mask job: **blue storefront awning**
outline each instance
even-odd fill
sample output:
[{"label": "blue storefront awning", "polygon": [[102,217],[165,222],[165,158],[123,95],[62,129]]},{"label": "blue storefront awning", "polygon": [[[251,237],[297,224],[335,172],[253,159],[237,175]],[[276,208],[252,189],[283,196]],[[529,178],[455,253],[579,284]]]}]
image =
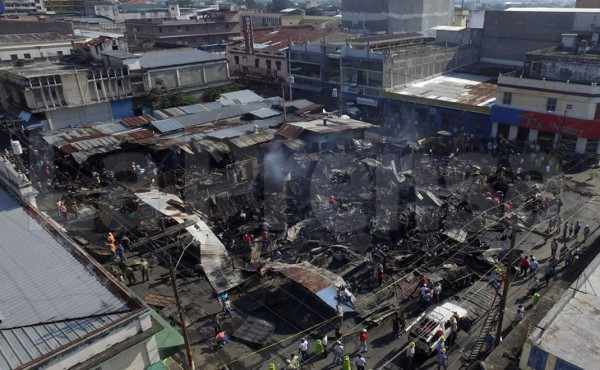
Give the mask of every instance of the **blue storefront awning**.
[{"label": "blue storefront awning", "polygon": [[492,122],[503,124],[513,125],[517,126],[520,125],[522,112],[521,110],[494,105],[491,110],[490,118]]}]

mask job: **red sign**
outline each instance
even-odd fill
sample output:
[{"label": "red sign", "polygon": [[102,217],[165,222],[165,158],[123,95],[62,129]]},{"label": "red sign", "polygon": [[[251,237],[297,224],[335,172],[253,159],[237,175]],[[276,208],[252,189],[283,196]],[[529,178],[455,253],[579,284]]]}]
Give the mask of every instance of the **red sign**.
[{"label": "red sign", "polygon": [[568,111],[566,116],[558,114],[552,114],[522,111],[520,127],[542,131],[558,133],[563,135],[586,138],[600,138],[600,120],[586,120],[568,117]]},{"label": "red sign", "polygon": [[251,16],[244,16],[243,19],[243,32],[245,44],[245,49],[247,54],[252,54],[254,53],[253,44],[253,33],[252,20]]}]

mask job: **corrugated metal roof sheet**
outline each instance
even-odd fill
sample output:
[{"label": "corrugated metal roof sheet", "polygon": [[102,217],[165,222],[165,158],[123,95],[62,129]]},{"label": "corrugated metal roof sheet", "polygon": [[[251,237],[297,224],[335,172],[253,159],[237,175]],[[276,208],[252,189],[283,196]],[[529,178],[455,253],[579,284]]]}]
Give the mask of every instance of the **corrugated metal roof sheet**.
[{"label": "corrugated metal roof sheet", "polygon": [[179,65],[203,63],[215,61],[226,61],[225,56],[216,54],[214,54],[196,49],[187,49],[185,50],[177,50],[143,53],[140,57],[140,63],[141,67],[147,69],[165,67],[170,67]]},{"label": "corrugated metal roof sheet", "polygon": [[277,134],[278,134],[288,139],[294,140],[300,137],[304,131],[304,128],[297,126],[289,124],[285,124],[278,130]]},{"label": "corrugated metal roof sheet", "polygon": [[196,105],[190,105],[181,107],[179,108],[188,114],[197,113],[198,113],[206,111],[207,109],[199,105],[195,104]]},{"label": "corrugated metal roof sheet", "polygon": [[283,112],[270,108],[261,108],[261,109],[250,112],[249,114],[259,119],[262,119],[272,117],[283,114]]},{"label": "corrugated metal roof sheet", "polygon": [[162,120],[159,120],[151,122],[150,126],[154,127],[155,128],[162,133],[165,133],[183,129],[185,128],[180,122],[174,119],[166,119]]},{"label": "corrugated metal roof sheet", "polygon": [[262,130],[256,133],[253,132],[248,134],[241,135],[235,138],[230,139],[230,142],[239,148],[243,148],[255,145],[266,142],[270,140],[275,136],[276,130],[272,129],[265,129],[267,130]]},{"label": "corrugated metal roof sheet", "polygon": [[261,102],[264,98],[254,92],[250,90],[242,90],[222,94],[221,95],[217,102],[225,106],[244,104],[250,103]]},{"label": "corrugated metal roof sheet", "polygon": [[328,270],[321,268],[315,266],[304,260],[302,263],[296,264],[290,264],[275,262],[267,263],[262,269],[271,269],[282,274],[291,280],[292,280],[301,285],[313,293],[316,293],[329,286],[334,286],[344,284],[344,280],[339,276]]},{"label": "corrugated metal roof sheet", "polygon": [[265,105],[261,103],[251,103],[249,104],[223,107],[219,109],[193,114],[177,117],[176,120],[186,127],[188,127],[216,122],[218,120],[225,120],[231,118],[238,117],[255,110],[265,107]]},{"label": "corrugated metal roof sheet", "polygon": [[208,280],[215,291],[219,294],[240,285],[243,281],[240,271],[233,268],[230,257],[224,246],[207,224],[196,215],[188,215],[175,210],[170,210],[171,206],[167,202],[172,199],[180,203],[184,203],[180,198],[174,195],[163,193],[156,191],[135,194],[141,200],[163,214],[171,217],[179,223],[183,223],[188,220],[193,220],[196,224],[185,229],[201,244],[201,254],[202,264]]},{"label": "corrugated metal roof sheet", "polygon": [[337,287],[333,285],[330,285],[319,291],[314,294],[328,305],[334,309],[335,309],[338,302],[342,308],[344,312],[355,312],[355,308],[348,303],[349,302],[343,301],[337,301]]},{"label": "corrugated metal roof sheet", "polygon": [[122,123],[131,128],[136,127],[142,126],[148,124],[153,121],[154,121],[154,118],[148,115],[144,115],[142,116],[130,117],[122,119]]},{"label": "corrugated metal roof sheet", "polygon": [[71,255],[67,249],[29,217],[19,204],[4,191],[0,189],[0,233],[3,237],[2,256],[0,260],[0,295],[2,302],[1,312],[5,317],[0,326],[0,369],[14,369],[62,347],[102,327],[131,312],[124,302],[111,293],[79,262]]},{"label": "corrugated metal roof sheet", "polygon": [[250,124],[241,125],[228,127],[210,132],[206,133],[206,136],[219,139],[228,139],[240,136],[249,133],[253,133],[255,127],[260,130],[269,128],[278,125],[272,121],[264,121],[254,121]]},{"label": "corrugated metal roof sheet", "polygon": [[95,125],[94,128],[100,132],[107,135],[111,135],[117,133],[125,131],[127,129],[118,123],[105,123],[103,124]]},{"label": "corrugated metal roof sheet", "polygon": [[70,145],[75,148],[79,151],[84,151],[89,150],[100,147],[109,147],[115,145],[119,143],[118,139],[112,136],[104,136],[106,137],[94,138],[96,139],[83,140],[71,143]]}]

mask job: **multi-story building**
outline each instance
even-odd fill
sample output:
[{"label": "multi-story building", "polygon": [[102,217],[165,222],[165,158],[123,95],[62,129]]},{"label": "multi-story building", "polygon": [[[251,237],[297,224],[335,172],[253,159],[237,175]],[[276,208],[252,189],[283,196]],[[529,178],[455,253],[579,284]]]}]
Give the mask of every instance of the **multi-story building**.
[{"label": "multi-story building", "polygon": [[600,0],[576,0],[575,8],[600,8]]},{"label": "multi-story building", "polygon": [[42,12],[46,11],[44,0],[3,0],[5,13],[12,14],[26,14],[31,13]]},{"label": "multi-story building", "polygon": [[134,116],[140,105],[135,97],[142,97],[153,88],[157,86],[159,79],[167,90],[175,90],[199,96],[207,89],[224,85],[230,83],[226,58],[222,55],[218,55],[194,49],[146,53],[139,55],[134,55],[122,50],[109,50],[102,52],[103,67],[88,67],[84,65],[65,65],[54,63],[37,63],[20,67],[6,67],[0,71],[0,99],[3,103],[32,114],[32,120],[43,122],[45,128],[54,129],[83,124],[87,124]]},{"label": "multi-story building", "polygon": [[90,16],[99,16],[108,18],[116,22],[122,22],[128,19],[144,19],[162,18],[173,19],[181,16],[179,4],[175,2],[142,4],[116,3],[108,1],[86,1],[85,6],[85,15]]},{"label": "multi-story building", "polygon": [[282,24],[282,13],[268,13],[252,11],[244,11],[240,13],[240,20],[247,16],[251,16],[252,24],[255,29],[259,29],[265,27],[280,27]]},{"label": "multi-story building", "polygon": [[336,33],[336,30],[316,29],[310,25],[290,27],[284,27],[276,29],[271,28],[253,31],[253,45],[250,51],[244,44],[233,45],[227,47],[227,59],[232,77],[237,78],[241,83],[252,84],[261,83],[269,85],[279,85],[285,82],[288,74],[288,50],[289,43],[313,42]]},{"label": "multi-story building", "polygon": [[218,9],[208,8],[193,19],[186,20],[170,19],[131,19],[125,21],[126,35],[130,47],[140,47],[156,45],[171,46],[177,45],[182,46],[196,47],[217,44],[223,44],[240,40],[240,20],[237,5],[220,3]]},{"label": "multi-story building", "polygon": [[462,37],[463,43],[458,45],[448,43],[436,44],[434,40],[417,34],[392,35],[358,38],[339,44],[330,43],[291,45],[291,68],[294,79],[294,95],[298,97],[313,96],[318,93],[323,102],[328,102],[330,108],[338,107],[342,109],[349,104],[356,104],[360,109],[363,119],[374,122],[383,119],[383,93],[399,86],[462,66],[477,62],[478,58],[477,40],[472,34],[477,35],[477,31],[469,31]]},{"label": "multi-story building", "polygon": [[70,55],[74,42],[82,41],[79,37],[69,36],[53,32],[47,32],[45,33],[13,34],[8,34],[0,35],[0,63],[7,62],[15,63],[20,60],[31,60],[43,58],[58,58],[64,55]]},{"label": "multi-story building", "polygon": [[391,34],[413,32],[420,32],[427,35],[433,33],[432,28],[441,25],[452,25],[454,9],[454,0],[407,0],[403,1],[389,0],[383,0],[368,2],[361,0],[342,0],[342,27],[350,32],[366,34]]},{"label": "multi-story building", "polygon": [[48,11],[59,13],[78,14],[83,14],[84,10],[85,0],[44,0]]},{"label": "multi-story building", "polygon": [[598,44],[599,32],[583,34],[564,34],[562,44],[557,47],[543,49],[526,54],[522,70],[498,76],[497,104],[492,109],[493,135],[535,143],[542,149],[550,150],[557,149],[569,153],[600,153],[600,81],[600,48]]},{"label": "multi-story building", "polygon": [[101,122],[133,115],[133,95],[129,70],[125,68],[89,68],[79,65],[63,65],[51,63],[37,63],[20,67],[10,67],[0,70],[0,99],[6,99],[5,103],[32,114],[36,120],[45,121],[45,127],[50,129],[66,127],[72,125]]}]

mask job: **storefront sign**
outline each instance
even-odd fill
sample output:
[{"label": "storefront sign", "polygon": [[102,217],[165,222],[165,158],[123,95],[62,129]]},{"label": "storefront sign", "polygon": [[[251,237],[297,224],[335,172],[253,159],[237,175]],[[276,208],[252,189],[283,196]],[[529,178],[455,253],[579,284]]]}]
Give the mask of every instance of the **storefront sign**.
[{"label": "storefront sign", "polygon": [[376,107],[378,106],[378,100],[374,99],[358,97],[357,96],[356,101],[358,104],[367,106]]},{"label": "storefront sign", "polygon": [[251,16],[244,16],[243,19],[243,29],[242,29],[244,37],[246,53],[249,54],[254,54],[253,43],[253,31],[252,20]]},{"label": "storefront sign", "polygon": [[600,120],[585,120],[568,117],[568,111],[566,116],[533,112],[522,111],[521,118],[520,127],[548,132],[552,132],[574,137],[591,138],[600,138]]}]

